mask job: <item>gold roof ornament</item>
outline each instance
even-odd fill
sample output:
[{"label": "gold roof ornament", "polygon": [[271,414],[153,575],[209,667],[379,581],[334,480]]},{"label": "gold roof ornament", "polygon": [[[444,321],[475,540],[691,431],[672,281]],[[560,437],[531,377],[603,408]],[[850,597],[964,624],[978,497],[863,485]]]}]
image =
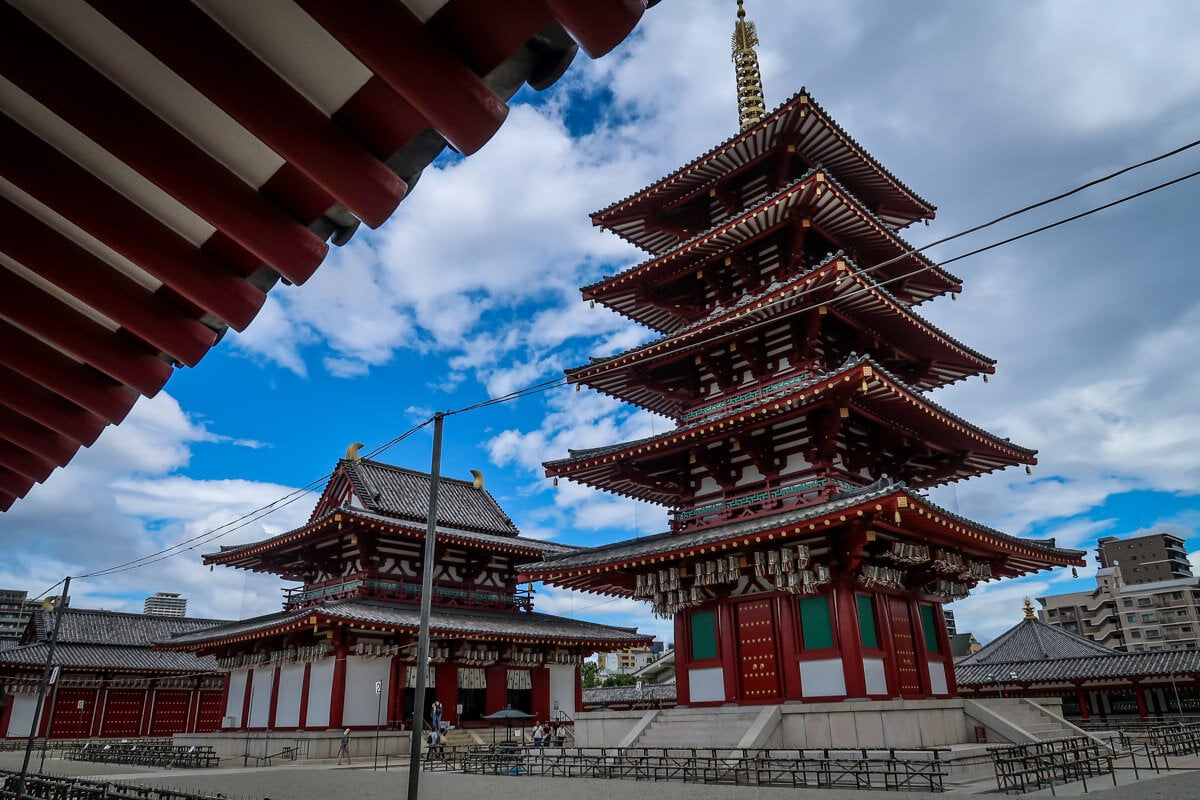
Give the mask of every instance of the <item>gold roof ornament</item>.
[{"label": "gold roof ornament", "polygon": [[345,456],[345,460],[350,461],[357,461],[361,460],[361,456],[359,454],[359,450],[365,445],[362,443],[356,442],[349,445],[347,448]]},{"label": "gold roof ornament", "polygon": [[745,131],[759,122],[766,115],[766,109],[761,77],[757,56],[754,47],[759,44],[755,23],[745,20],[746,14],[742,0],[738,0],[737,20],[732,38],[732,59],[735,65],[737,87],[740,130]]},{"label": "gold roof ornament", "polygon": [[484,476],[482,472],[471,468],[470,472],[473,477],[473,488],[481,491],[484,487]]},{"label": "gold roof ornament", "polygon": [[1029,620],[1035,619],[1035,612],[1030,598],[1026,597],[1024,600],[1024,619]]}]

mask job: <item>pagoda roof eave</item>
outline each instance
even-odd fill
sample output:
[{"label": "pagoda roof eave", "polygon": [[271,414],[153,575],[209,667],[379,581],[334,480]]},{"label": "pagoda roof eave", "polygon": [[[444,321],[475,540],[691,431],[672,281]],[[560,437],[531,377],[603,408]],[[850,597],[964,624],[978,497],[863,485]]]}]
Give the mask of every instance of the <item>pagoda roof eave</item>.
[{"label": "pagoda roof eave", "polygon": [[[300,527],[267,539],[240,545],[222,546],[219,552],[202,555],[203,563],[210,565],[219,564],[254,570],[266,553],[284,551],[300,546],[327,534],[331,529],[336,532],[344,522],[356,522],[386,530],[406,533],[415,538],[424,539],[425,528],[406,520],[397,519],[363,509],[341,506]],[[439,526],[435,532],[440,541],[487,547],[494,551],[534,555],[550,552],[570,552],[574,546],[521,537],[465,531]]]},{"label": "pagoda roof eave", "polygon": [[[838,308],[852,304],[853,308],[844,312],[852,318],[895,319],[895,323],[915,330],[930,341],[930,346],[948,351],[965,364],[957,378],[935,382],[921,388],[935,388],[979,372],[993,372],[995,361],[962,343],[908,308],[870,275],[859,270],[850,259],[839,253],[833,255],[808,272],[797,274],[782,284],[776,282],[757,293],[743,296],[732,308],[717,308],[706,318],[697,320],[682,330],[608,357],[594,359],[591,363],[564,371],[570,383],[589,383],[596,377],[612,370],[667,356],[674,358],[701,345],[713,335],[738,333],[749,327],[768,322],[803,305],[805,298],[819,288],[833,290],[833,297],[821,300],[820,304]],[[671,414],[677,403],[650,405],[642,399],[634,402],[662,413]],[[848,264],[850,280],[843,284],[837,274],[839,261]],[[620,393],[597,387],[602,391],[620,397]]]},{"label": "pagoda roof eave", "polygon": [[[617,218],[633,215],[652,203],[664,201],[654,196],[670,193],[670,197],[681,197],[703,185],[739,169],[745,164],[788,143],[784,136],[797,133],[807,115],[821,130],[816,132],[829,138],[828,149],[811,155],[814,162],[835,163],[858,176],[854,182],[858,190],[874,185],[876,190],[862,193],[878,195],[881,191],[899,194],[908,210],[891,209],[896,218],[896,227],[901,227],[919,219],[932,219],[935,214],[935,207],[917,195],[897,179],[835,122],[803,88],[757,124],[721,143],[684,166],[637,192],[592,214],[593,225],[609,228]],[[797,150],[806,150],[815,143],[797,146]],[[640,244],[632,238],[623,237],[635,244]]]},{"label": "pagoda roof eave", "polygon": [[1053,540],[1026,540],[986,527],[940,507],[901,483],[880,481],[871,486],[841,494],[831,500],[782,513],[682,532],[673,531],[586,549],[578,553],[519,566],[519,581],[537,581],[616,596],[633,596],[633,589],[614,580],[626,570],[667,562],[673,559],[693,559],[730,548],[761,543],[765,538],[785,542],[790,538],[800,541],[811,534],[829,530],[825,520],[843,521],[858,512],[885,513],[902,512],[925,532],[955,544],[1007,556],[1017,575],[1067,565],[1083,566],[1085,551],[1058,548]]},{"label": "pagoda roof eave", "polygon": [[[415,605],[356,599],[334,601],[295,612],[282,612],[224,625],[157,643],[155,650],[211,650],[293,633],[316,626],[338,626],[386,632],[417,633],[420,628],[420,608]],[[430,626],[431,635],[441,638],[493,639],[516,642],[607,647],[626,647],[649,643],[654,638],[629,629],[533,612],[494,612],[434,606],[431,611]]]},{"label": "pagoda roof eave", "polygon": [[[756,228],[778,226],[790,220],[789,212],[804,203],[819,203],[817,219],[835,203],[846,212],[837,224],[846,225],[844,217],[862,228],[857,235],[876,240],[881,248],[890,252],[889,259],[910,260],[917,268],[901,274],[925,273],[933,285],[923,294],[913,300],[919,302],[939,294],[961,290],[962,281],[913,248],[868,209],[836,179],[822,168],[814,168],[736,216],[722,221],[686,240],[669,250],[581,288],[582,297],[610,305],[606,297],[625,285],[634,285],[656,277],[690,270],[698,260],[714,257],[752,236],[748,223],[755,221],[754,237],[762,233]],[[615,308],[618,312],[636,319],[629,309]],[[666,327],[646,322],[652,327],[666,331]]]},{"label": "pagoda roof eave", "polygon": [[[692,443],[706,435],[738,426],[749,420],[754,424],[786,414],[797,413],[815,403],[826,403],[836,388],[845,385],[867,388],[845,399],[859,406],[870,401],[882,402],[890,398],[900,398],[907,413],[919,412],[939,426],[946,427],[990,450],[996,459],[1009,462],[1006,466],[1021,463],[1036,464],[1036,450],[1019,447],[966,421],[908,387],[867,356],[860,356],[850,360],[837,370],[796,383],[793,379],[772,393],[770,386],[751,404],[741,405],[680,426],[670,431],[630,442],[584,450],[570,450],[567,458],[543,462],[547,477],[571,477],[588,467],[623,463],[640,454],[655,451],[666,452]],[[669,502],[669,498],[658,498],[650,502]]]}]

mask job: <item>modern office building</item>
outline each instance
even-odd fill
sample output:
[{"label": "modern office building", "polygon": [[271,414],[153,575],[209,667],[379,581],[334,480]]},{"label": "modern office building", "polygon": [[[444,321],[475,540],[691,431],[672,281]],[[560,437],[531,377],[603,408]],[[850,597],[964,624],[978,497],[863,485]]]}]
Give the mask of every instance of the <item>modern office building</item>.
[{"label": "modern office building", "polygon": [[28,600],[28,594],[26,590],[0,589],[0,640],[20,638],[31,613],[31,606]]},{"label": "modern office building", "polygon": [[1200,644],[1200,580],[1190,577],[1131,584],[1125,582],[1126,564],[1116,563],[1110,567],[1102,567],[1097,574],[1097,586],[1094,590],[1036,598],[1043,608],[1038,614],[1042,621],[1087,638],[1114,649],[1132,652],[1189,649],[1197,649]]},{"label": "modern office building", "polygon": [[1192,572],[1185,548],[1183,539],[1166,533],[1159,533],[1124,539],[1114,537],[1103,537],[1098,540],[1097,552],[1101,568],[1121,565],[1123,581],[1126,585],[1151,583],[1192,577]]},{"label": "modern office building", "polygon": [[155,594],[145,599],[143,613],[147,615],[159,616],[186,617],[187,599],[178,593],[164,592],[156,592]]}]

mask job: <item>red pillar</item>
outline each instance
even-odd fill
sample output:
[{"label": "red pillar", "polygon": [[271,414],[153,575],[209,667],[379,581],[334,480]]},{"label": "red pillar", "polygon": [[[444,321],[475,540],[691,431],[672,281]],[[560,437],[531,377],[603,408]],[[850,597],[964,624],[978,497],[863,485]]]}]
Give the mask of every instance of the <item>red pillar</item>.
[{"label": "red pillar", "polygon": [[677,705],[684,708],[690,704],[690,689],[689,672],[691,648],[690,633],[687,627],[688,615],[683,612],[675,614],[674,623],[675,667]]},{"label": "red pillar", "polygon": [[507,669],[502,666],[490,666],[485,669],[485,681],[486,685],[485,696],[485,714],[490,714],[504,709],[507,704]]},{"label": "red pillar", "polygon": [[738,699],[740,680],[740,671],[737,657],[736,636],[736,621],[735,604],[731,602],[720,603],[716,608],[717,613],[719,658],[723,668],[725,702],[734,702]]},{"label": "red pillar", "polygon": [[151,684],[145,691],[141,717],[138,727],[139,735],[149,735],[150,733],[157,691],[157,682],[151,682]]},{"label": "red pillar", "polygon": [[1090,720],[1090,712],[1087,694],[1081,685],[1076,685],[1076,691],[1077,699],[1080,709],[1081,717],[1082,721],[1086,722]]},{"label": "red pillar", "polygon": [[884,653],[885,679],[887,683],[887,697],[892,698],[900,697],[900,681],[894,635],[894,625],[891,614],[891,604],[889,596],[881,594],[875,594],[877,605],[877,625],[880,638],[880,645]]},{"label": "red pillar", "polygon": [[281,670],[281,664],[277,663],[274,669],[270,696],[269,701],[267,728],[271,730],[275,729]]},{"label": "red pillar", "polygon": [[299,704],[299,709],[297,725],[299,729],[307,729],[307,717],[311,678],[311,662],[305,662]]},{"label": "red pillar", "polygon": [[401,719],[403,710],[401,706],[404,690],[402,677],[403,671],[399,661],[399,656],[393,656],[390,663],[389,678],[389,691],[386,709],[386,719],[387,727],[391,728],[396,727],[396,721]]},{"label": "red pillar", "polygon": [[843,662],[843,670],[847,697],[853,698],[867,697],[860,628],[857,613],[855,596],[851,584],[840,580],[835,586],[832,593],[837,623],[837,635]]},{"label": "red pillar", "polygon": [[[103,705],[106,701],[107,695],[107,690],[103,685],[97,687],[94,698],[92,716],[89,726],[88,733],[89,737],[99,736],[100,731],[99,727],[102,721],[104,708]],[[5,726],[0,723],[0,731],[5,730]]]},{"label": "red pillar", "polygon": [[8,701],[0,712],[0,738],[4,738],[8,736],[8,727],[10,723],[12,708],[15,701],[16,695],[8,694]]},{"label": "red pillar", "polygon": [[550,701],[550,690],[549,669],[545,666],[538,666],[530,669],[532,690],[532,713],[540,720],[548,720],[551,714]]},{"label": "red pillar", "polygon": [[343,719],[345,692],[347,648],[344,638],[338,636],[334,648],[334,667],[333,671],[330,704],[329,727],[337,729],[342,727]]},{"label": "red pillar", "polygon": [[243,697],[241,717],[241,728],[248,731],[250,722],[249,717],[252,705],[253,681],[255,672],[252,668],[247,670],[247,674]]},{"label": "red pillar", "polygon": [[1134,681],[1134,691],[1139,717],[1143,720],[1148,719],[1149,715],[1143,689],[1139,682]]},{"label": "red pillar", "polygon": [[[222,726],[223,728],[225,714],[228,707],[231,679],[231,672],[226,672],[223,676],[222,696],[221,700],[222,718]],[[200,722],[197,720],[197,729]]]},{"label": "red pillar", "polygon": [[932,688],[930,684],[929,669],[929,659],[925,644],[923,622],[920,613],[920,605],[915,599],[908,599],[908,604],[914,637],[913,644],[921,694],[932,697]]},{"label": "red pillar", "polygon": [[574,674],[575,696],[575,704],[576,714],[583,710],[583,696],[582,673],[582,662],[578,665],[576,665]]},{"label": "red pillar", "polygon": [[[450,664],[433,665],[436,672],[434,695],[443,704],[443,720],[455,725],[461,724],[457,714],[458,693],[458,670],[457,666]],[[419,713],[424,714],[424,709],[415,709],[414,714]],[[427,690],[426,696],[428,703],[429,694]]]}]

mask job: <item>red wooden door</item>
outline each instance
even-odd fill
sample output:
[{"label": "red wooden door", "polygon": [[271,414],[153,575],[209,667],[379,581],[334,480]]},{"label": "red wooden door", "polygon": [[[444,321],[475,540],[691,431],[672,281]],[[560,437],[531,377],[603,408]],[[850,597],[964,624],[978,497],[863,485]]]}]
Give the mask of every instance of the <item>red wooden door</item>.
[{"label": "red wooden door", "polygon": [[150,724],[150,736],[167,736],[185,731],[187,722],[191,692],[186,690],[160,690],[155,693],[153,712]]},{"label": "red wooden door", "polygon": [[55,694],[55,702],[52,714],[50,738],[88,738],[96,694],[94,689],[60,689]]},{"label": "red wooden door", "polygon": [[128,737],[138,735],[147,691],[143,690],[109,690],[101,731],[101,737]]},{"label": "red wooden door", "polygon": [[895,671],[897,676],[899,693],[904,696],[920,695],[922,690],[915,647],[917,643],[908,602],[902,598],[889,596],[887,601],[888,605],[892,640],[896,659]]},{"label": "red wooden door", "polygon": [[739,603],[736,607],[737,666],[739,673],[740,696],[745,701],[768,702],[782,699],[782,684],[776,652],[777,633],[773,600],[758,600]]},{"label": "red wooden door", "polygon": [[221,726],[225,709],[224,699],[222,689],[204,690],[200,693],[198,720],[196,726],[197,732],[209,732],[218,730]]}]

